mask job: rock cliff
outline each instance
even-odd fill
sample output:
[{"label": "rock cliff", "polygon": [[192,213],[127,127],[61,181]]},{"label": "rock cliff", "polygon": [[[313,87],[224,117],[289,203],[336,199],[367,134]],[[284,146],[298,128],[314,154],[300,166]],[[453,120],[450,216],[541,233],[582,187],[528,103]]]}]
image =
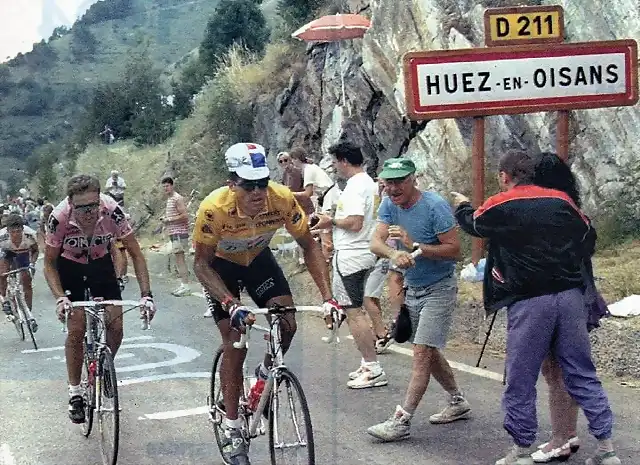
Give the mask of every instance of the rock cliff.
[{"label": "rock cliff", "polygon": [[[371,17],[372,26],[363,39],[324,44],[308,44],[307,62],[303,72],[292,75],[288,86],[275,96],[264,96],[256,103],[254,130],[258,139],[273,153],[299,143],[307,147],[316,160],[321,160],[328,146],[340,137],[347,137],[361,144],[366,154],[368,170],[374,174],[385,159],[400,156],[410,157],[418,165],[421,185],[444,191],[469,189],[472,121],[467,118],[411,122],[405,116],[402,57],[405,52],[415,50],[452,49],[484,46],[483,10],[488,7],[522,4],[560,4],[565,10],[566,42],[631,38],[640,39],[640,3],[636,0],[593,0],[587,9],[583,3],[567,0],[556,2],[481,0],[347,0],[348,10]],[[640,156],[637,149],[640,139],[640,106],[576,111],[570,117],[570,156],[585,193],[587,206],[593,207],[616,195],[621,187],[620,178]],[[504,150],[515,147],[536,150],[555,150],[555,112],[522,115],[488,117],[486,123],[486,157],[489,170]],[[342,101],[341,72],[344,77],[346,102]]]}]

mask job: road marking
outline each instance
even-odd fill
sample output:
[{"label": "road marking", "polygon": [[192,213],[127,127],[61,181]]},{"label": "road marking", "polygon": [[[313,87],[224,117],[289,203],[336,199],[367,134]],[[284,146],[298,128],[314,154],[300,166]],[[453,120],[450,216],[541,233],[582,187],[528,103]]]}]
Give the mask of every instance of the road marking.
[{"label": "road marking", "polygon": [[[27,349],[20,351],[23,353],[31,353],[50,352],[64,350],[65,346],[57,346],[59,347],[54,347],[40,348],[36,351],[35,349]],[[126,342],[142,340],[151,340],[155,338],[152,336],[134,336],[136,337],[123,338],[122,342]]]},{"label": "road marking", "polygon": [[190,379],[199,378],[209,379],[212,373],[208,372],[186,372],[184,373],[176,373],[160,374],[152,375],[136,378],[129,378],[118,381],[118,385],[122,386],[129,385],[137,384],[147,382],[159,381],[164,380],[171,379],[192,378]]},{"label": "road marking", "polygon": [[[449,365],[454,369],[474,375],[498,381],[503,382],[503,375],[492,371],[475,367],[462,363],[448,360]],[[413,350],[403,347],[398,347],[394,345],[388,348],[387,350],[412,357],[413,357]],[[348,334],[347,338],[353,340],[353,336]]]},{"label": "road marking", "polygon": [[8,445],[9,444],[2,443],[0,446],[0,465],[16,465],[16,461]]},{"label": "road marking", "polygon": [[197,408],[186,409],[145,414],[142,416],[138,417],[138,420],[161,420],[178,418],[182,417],[200,415],[204,414],[208,414],[209,410],[208,406],[195,407]]},{"label": "road marking", "polygon": [[129,349],[134,348],[154,348],[173,352],[176,356],[172,359],[159,362],[147,363],[123,367],[116,366],[118,373],[127,372],[148,370],[191,362],[200,356],[200,352],[192,348],[176,344],[164,343],[143,343],[141,344],[125,344],[120,347],[123,348]]}]

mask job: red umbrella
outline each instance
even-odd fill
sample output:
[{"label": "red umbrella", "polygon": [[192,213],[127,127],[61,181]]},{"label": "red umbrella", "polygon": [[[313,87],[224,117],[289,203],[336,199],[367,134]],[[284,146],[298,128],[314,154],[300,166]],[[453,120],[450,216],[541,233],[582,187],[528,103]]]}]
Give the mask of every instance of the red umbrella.
[{"label": "red umbrella", "polygon": [[[336,14],[321,17],[306,24],[292,34],[292,37],[311,42],[337,42],[350,39],[358,38],[362,38],[367,31],[371,26],[371,21],[367,18],[358,14]],[[344,83],[344,76],[341,69],[341,82],[343,102],[346,103]],[[339,64],[342,66],[341,59]]]}]

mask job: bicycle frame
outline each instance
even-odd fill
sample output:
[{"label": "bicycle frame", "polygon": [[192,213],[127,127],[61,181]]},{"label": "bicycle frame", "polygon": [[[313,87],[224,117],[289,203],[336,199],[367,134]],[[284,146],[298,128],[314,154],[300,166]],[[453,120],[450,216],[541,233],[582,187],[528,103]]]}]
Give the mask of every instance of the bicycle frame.
[{"label": "bicycle frame", "polygon": [[[23,267],[2,274],[7,278],[7,283],[6,298],[10,303],[13,298],[15,304],[15,308],[17,313],[15,316],[21,319],[19,301],[25,299],[22,283],[18,276],[23,272],[30,272],[30,267]],[[27,319],[31,318],[30,310],[25,301],[24,309],[28,314],[23,315]]]}]

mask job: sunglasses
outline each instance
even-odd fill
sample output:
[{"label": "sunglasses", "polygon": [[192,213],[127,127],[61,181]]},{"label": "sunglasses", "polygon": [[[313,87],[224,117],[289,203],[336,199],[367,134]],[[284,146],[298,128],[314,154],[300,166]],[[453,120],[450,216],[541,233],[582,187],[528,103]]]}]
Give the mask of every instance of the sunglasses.
[{"label": "sunglasses", "polygon": [[78,211],[80,213],[85,214],[90,213],[96,211],[99,207],[99,202],[94,202],[96,203],[92,203],[81,205],[73,205],[74,210]]},{"label": "sunglasses", "polygon": [[243,180],[235,184],[246,191],[252,192],[256,189],[260,189],[262,190],[267,188],[270,178],[262,178],[264,179],[252,180],[253,181],[247,180]]},{"label": "sunglasses", "polygon": [[291,160],[287,159],[281,159],[277,161],[279,162],[277,163],[282,164],[287,163]]}]

